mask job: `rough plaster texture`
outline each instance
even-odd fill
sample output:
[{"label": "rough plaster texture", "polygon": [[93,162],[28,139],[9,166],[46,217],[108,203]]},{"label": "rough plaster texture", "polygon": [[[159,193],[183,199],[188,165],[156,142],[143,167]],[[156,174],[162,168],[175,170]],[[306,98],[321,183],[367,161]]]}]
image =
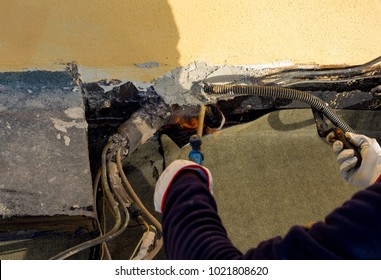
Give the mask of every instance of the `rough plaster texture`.
[{"label": "rough plaster texture", "polygon": [[256,76],[261,76],[269,73],[275,68],[289,65],[288,63],[263,65],[254,66],[252,65],[239,66],[223,65],[212,65],[202,61],[197,61],[183,67],[179,67],[166,74],[154,82],[154,87],[156,91],[164,100],[168,104],[191,105],[199,104],[211,101],[212,96],[207,96],[201,95],[202,91],[201,86],[204,81],[225,83],[230,82],[244,82],[247,84],[252,84],[251,79],[255,79]]},{"label": "rough plaster texture", "polygon": [[[2,0],[0,14],[0,70],[18,70],[26,68],[53,69],[62,63],[76,61],[83,69],[88,79],[97,80],[104,78],[126,78],[130,80],[147,81],[157,78],[172,69],[199,60],[215,64],[237,65],[242,64],[266,64],[275,61],[293,61],[297,63],[344,64],[360,64],[380,55],[381,51],[380,21],[381,3],[377,0],[364,1],[294,0],[289,1],[277,0],[271,2],[260,0],[221,1],[203,0],[188,1],[176,0],[161,1],[149,0],[105,1],[58,1],[38,0],[20,1]],[[138,67],[148,62],[157,67]]]}]

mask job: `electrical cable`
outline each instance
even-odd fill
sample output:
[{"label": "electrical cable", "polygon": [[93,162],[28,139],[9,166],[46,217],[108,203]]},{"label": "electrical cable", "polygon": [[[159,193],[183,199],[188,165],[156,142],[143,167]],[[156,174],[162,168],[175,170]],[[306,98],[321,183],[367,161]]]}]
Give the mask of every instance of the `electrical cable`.
[{"label": "electrical cable", "polygon": [[101,169],[99,168],[94,181],[93,188],[93,204],[95,208],[94,210],[95,214],[97,214],[96,203],[97,194],[98,186],[100,181],[101,173]]},{"label": "electrical cable", "polygon": [[[93,190],[93,197],[94,213],[96,218],[95,219],[100,233],[102,234],[102,230],[98,217],[97,206],[96,208],[97,202],[97,191],[100,180],[101,174],[101,168],[99,168],[94,181]],[[102,260],[104,256],[105,255],[106,255],[106,259],[110,260],[112,259],[107,245],[104,241],[101,245],[101,255],[100,259]]]},{"label": "electrical cable", "polygon": [[307,80],[291,82],[284,84],[281,85],[284,87],[285,87],[303,84],[326,84],[345,83],[350,83],[354,81],[370,79],[381,78],[381,75],[374,75],[376,76],[372,76],[362,77],[364,76],[355,77],[348,79],[328,80]]},{"label": "electrical cable", "polygon": [[132,205],[132,200],[127,193],[124,188],[120,177],[118,168],[115,162],[111,161],[113,157],[110,157],[107,164],[108,176],[110,185],[113,192],[119,199],[123,207],[128,208]]},{"label": "electrical cable", "polygon": [[142,243],[145,236],[145,234],[146,234],[150,231],[150,227],[149,227],[148,223],[143,220],[143,223],[147,230],[144,232],[142,236],[134,250],[132,254],[131,255],[130,260],[132,260],[136,253]]},{"label": "electrical cable", "polygon": [[[123,167],[121,161],[121,149],[118,149],[117,153],[116,154],[116,159],[117,167],[118,167],[121,178],[125,186],[132,197],[133,201],[138,204],[138,205],[143,212],[159,231],[162,232],[162,227],[160,223],[146,208],[137,195],[133,189],[126,176],[124,172]],[[152,259],[158,253],[161,248],[163,244],[163,242],[162,237],[157,240],[156,245],[146,256],[144,259]]]},{"label": "electrical cable", "polygon": [[[298,77],[329,76],[340,76],[347,77],[355,75],[359,73],[367,68],[375,65],[381,62],[381,56],[361,65],[345,67],[337,69],[337,68],[333,69],[315,70],[309,70],[305,71],[299,70],[292,70],[288,72],[287,71],[286,77],[280,79],[275,81],[274,83],[278,84],[283,81]],[[279,73],[276,73],[272,75],[279,75]],[[271,76],[270,74],[268,77]]]},{"label": "electrical cable", "polygon": [[116,158],[116,162],[122,179],[128,191],[132,197],[133,201],[138,204],[138,205],[143,212],[156,227],[158,229],[162,232],[162,228],[160,222],[158,222],[156,218],[149,212],[139,198],[129,182],[124,172],[123,167],[121,161],[121,153],[120,155],[121,150],[120,149],[117,151]]},{"label": "electrical cable", "polygon": [[[103,233],[106,233],[107,229],[107,225],[106,210],[105,212],[106,208],[106,200],[104,196],[105,196],[104,190],[101,191],[103,191],[102,208],[103,225]],[[107,244],[104,242],[102,244],[102,249],[101,260],[103,259],[104,251],[104,249],[103,244]]]},{"label": "electrical cable", "polygon": [[110,141],[104,148],[102,154],[102,159],[101,176],[102,186],[105,190],[106,195],[112,209],[115,213],[115,224],[111,231],[103,235],[91,240],[82,243],[72,247],[58,254],[51,258],[51,260],[60,260],[65,259],[81,251],[89,248],[93,246],[98,245],[106,241],[109,241],[117,236],[121,233],[127,228],[129,220],[129,214],[127,209],[123,209],[125,213],[125,221],[122,225],[121,220],[122,222],[121,214],[118,207],[118,203],[114,199],[112,194],[109,188],[107,181],[106,158],[107,152],[112,144]]},{"label": "electrical cable", "polygon": [[130,257],[129,260],[132,260],[134,256],[139,248],[144,238],[144,234],[147,232],[144,232],[144,233],[140,239],[138,243]]},{"label": "electrical cable", "polygon": [[[119,187],[112,176],[118,176],[111,173],[112,167],[112,152],[117,151],[116,156],[116,170],[118,171],[122,181],[133,197],[135,201],[143,212],[156,227],[161,231],[161,225],[145,207],[136,194],[126,177],[121,162],[121,146],[117,150],[114,145],[107,162],[107,153],[114,143],[111,141],[103,148],[101,160],[102,164],[96,176],[94,183],[94,205],[96,205],[96,194],[99,181],[101,181],[104,194],[104,200],[109,208],[115,219],[115,223],[112,229],[106,233],[104,228],[104,233],[102,236],[102,229],[100,236],[72,247],[52,257],[51,260],[61,259],[65,259],[81,251],[102,243],[102,253],[101,260],[105,252],[109,260],[111,257],[106,242],[116,237],[123,232],[124,232],[128,225],[130,217],[127,207],[132,201],[124,189]],[[157,240],[156,245],[143,259],[151,259],[158,253],[162,246],[162,238]],[[140,246],[145,236],[150,230],[150,226],[143,219],[142,223],[147,229],[138,243],[131,258],[133,257]],[[122,224],[122,217],[118,206],[121,205],[124,213],[124,221]],[[99,219],[97,219],[98,226],[100,227]],[[117,203],[114,198],[114,194],[118,201]],[[108,179],[111,181],[109,186]],[[95,213],[97,216],[97,212],[95,209]]]}]

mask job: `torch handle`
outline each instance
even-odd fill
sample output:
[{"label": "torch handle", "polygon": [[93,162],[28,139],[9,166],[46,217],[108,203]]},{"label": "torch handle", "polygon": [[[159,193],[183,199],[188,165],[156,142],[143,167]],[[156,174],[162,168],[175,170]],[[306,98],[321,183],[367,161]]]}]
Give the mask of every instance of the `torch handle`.
[{"label": "torch handle", "polygon": [[199,121],[197,131],[197,136],[201,139],[203,132],[204,122],[206,107],[205,105],[201,105],[199,115]]},{"label": "torch handle", "polygon": [[352,149],[354,152],[354,156],[357,157],[358,160],[356,164],[356,167],[358,167],[361,165],[362,159],[361,155],[358,148],[353,144],[345,137],[345,133],[340,128],[336,128],[333,130],[335,135],[335,139],[339,140],[339,141],[343,142],[344,149]]}]

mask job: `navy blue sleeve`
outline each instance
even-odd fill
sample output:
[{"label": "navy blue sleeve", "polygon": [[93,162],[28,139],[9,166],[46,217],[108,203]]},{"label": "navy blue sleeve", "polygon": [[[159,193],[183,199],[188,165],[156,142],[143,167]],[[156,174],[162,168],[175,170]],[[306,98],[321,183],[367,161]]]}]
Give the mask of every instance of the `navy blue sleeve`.
[{"label": "navy blue sleeve", "polygon": [[250,249],[244,254],[234,247],[227,235],[226,231],[218,215],[217,208],[214,198],[207,189],[205,180],[195,171],[185,170],[179,174],[168,191],[166,199],[162,218],[164,245],[168,259],[319,259],[381,259],[381,184],[379,183],[357,193],[348,201],[328,215],[324,222],[318,222],[309,229],[299,226],[293,226],[284,237],[276,237],[262,242],[255,248]]}]

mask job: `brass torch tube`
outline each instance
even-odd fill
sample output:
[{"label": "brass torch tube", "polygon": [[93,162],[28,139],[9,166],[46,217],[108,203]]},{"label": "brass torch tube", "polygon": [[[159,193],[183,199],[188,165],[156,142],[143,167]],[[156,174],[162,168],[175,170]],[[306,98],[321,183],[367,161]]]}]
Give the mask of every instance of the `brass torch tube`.
[{"label": "brass torch tube", "polygon": [[197,135],[200,139],[202,137],[203,131],[204,122],[206,107],[205,105],[201,105],[199,115],[199,119],[197,131]]}]

